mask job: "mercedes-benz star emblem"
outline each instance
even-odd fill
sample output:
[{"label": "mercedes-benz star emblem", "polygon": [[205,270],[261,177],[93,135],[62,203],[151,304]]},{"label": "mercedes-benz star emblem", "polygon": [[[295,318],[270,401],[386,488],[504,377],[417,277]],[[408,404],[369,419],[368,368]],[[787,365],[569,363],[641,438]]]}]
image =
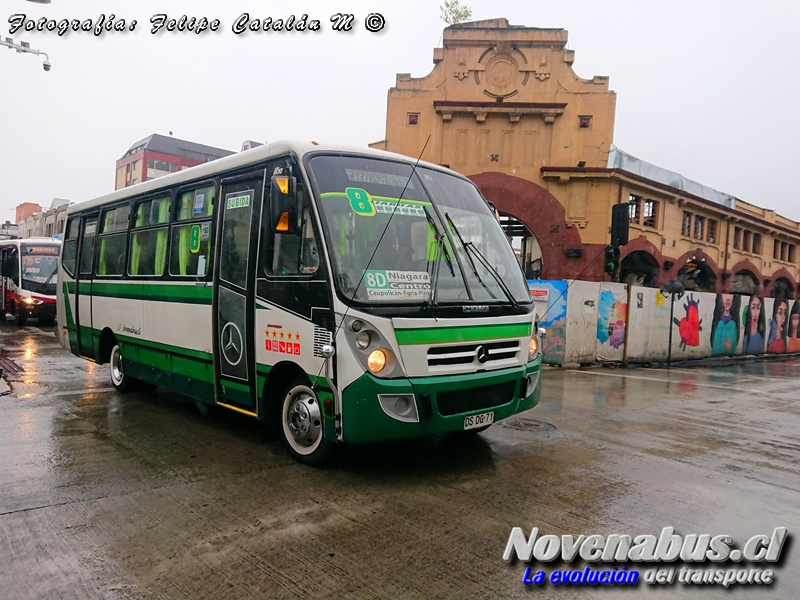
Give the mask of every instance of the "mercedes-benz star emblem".
[{"label": "mercedes-benz star emblem", "polygon": [[485,346],[481,345],[476,350],[476,356],[478,360],[481,364],[486,363],[489,358],[489,353]]},{"label": "mercedes-benz star emblem", "polygon": [[221,345],[223,354],[230,365],[235,366],[241,361],[243,346],[243,339],[240,331],[234,322],[227,322],[223,328],[221,334]]}]

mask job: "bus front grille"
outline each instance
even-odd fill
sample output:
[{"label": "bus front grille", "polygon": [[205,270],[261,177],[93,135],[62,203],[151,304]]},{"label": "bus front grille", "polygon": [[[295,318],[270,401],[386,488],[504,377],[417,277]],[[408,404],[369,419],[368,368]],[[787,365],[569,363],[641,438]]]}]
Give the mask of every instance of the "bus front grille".
[{"label": "bus front grille", "polygon": [[446,416],[479,410],[488,409],[508,403],[513,399],[517,381],[513,380],[501,384],[455,391],[437,393],[436,398],[439,412],[442,416]]},{"label": "bus front grille", "polygon": [[427,353],[428,366],[458,365],[473,364],[479,365],[499,360],[515,358],[520,349],[520,344],[518,340],[500,342],[471,344],[455,346],[435,347],[429,349]]}]

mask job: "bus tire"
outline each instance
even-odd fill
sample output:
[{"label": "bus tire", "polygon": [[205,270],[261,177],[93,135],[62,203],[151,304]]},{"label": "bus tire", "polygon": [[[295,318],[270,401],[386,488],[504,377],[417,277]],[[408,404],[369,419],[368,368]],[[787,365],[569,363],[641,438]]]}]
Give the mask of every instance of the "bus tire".
[{"label": "bus tire", "polygon": [[25,309],[22,309],[17,305],[15,317],[15,323],[20,326],[24,326],[27,321],[27,316],[22,311]]},{"label": "bus tire", "polygon": [[324,438],[323,421],[320,404],[315,393],[303,379],[295,379],[287,386],[281,397],[280,412],[278,428],[285,445],[294,459],[301,463],[316,467],[323,467],[330,461],[334,443]]},{"label": "bus tire", "polygon": [[110,371],[110,377],[112,385],[118,392],[125,393],[131,388],[132,378],[123,372],[123,358],[119,344],[115,343],[111,351],[109,359]]}]

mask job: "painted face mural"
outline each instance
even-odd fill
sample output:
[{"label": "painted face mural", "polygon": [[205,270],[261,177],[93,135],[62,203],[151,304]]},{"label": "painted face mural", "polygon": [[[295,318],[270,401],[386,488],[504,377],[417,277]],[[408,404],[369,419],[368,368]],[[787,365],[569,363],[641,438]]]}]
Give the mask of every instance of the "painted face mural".
[{"label": "painted face mural", "polygon": [[800,300],[795,300],[791,310],[788,323],[787,344],[787,352],[793,353],[800,352]]},{"label": "painted face mural", "polygon": [[757,296],[751,296],[748,305],[745,307],[742,321],[744,329],[742,349],[742,354],[760,354],[764,352],[765,326],[765,319],[763,311],[763,302],[761,298]]},{"label": "painted face mural", "polygon": [[773,315],[770,325],[770,335],[767,350],[771,353],[782,353],[786,352],[786,338],[787,328],[786,326],[788,314],[788,301],[779,299],[774,302]]},{"label": "painted face mural", "polygon": [[700,331],[702,331],[702,319],[699,318],[699,299],[695,301],[693,295],[689,295],[686,302],[683,306],[686,312],[686,316],[682,319],[674,318],[673,323],[678,326],[680,338],[680,349],[685,350],[687,346],[697,347],[700,343]]},{"label": "painted face mural", "polygon": [[737,353],[739,337],[739,314],[740,298],[731,294],[717,294],[711,330],[711,345],[712,355],[732,355]]}]

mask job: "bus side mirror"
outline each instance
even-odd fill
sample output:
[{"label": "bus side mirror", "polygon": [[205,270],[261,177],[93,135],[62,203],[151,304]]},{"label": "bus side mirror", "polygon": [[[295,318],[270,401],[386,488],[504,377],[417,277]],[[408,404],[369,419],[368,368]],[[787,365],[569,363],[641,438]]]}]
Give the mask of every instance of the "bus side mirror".
[{"label": "bus side mirror", "polygon": [[270,181],[270,214],[271,226],[274,232],[293,234],[297,233],[299,208],[296,190],[296,179],[287,175],[273,175]]}]

